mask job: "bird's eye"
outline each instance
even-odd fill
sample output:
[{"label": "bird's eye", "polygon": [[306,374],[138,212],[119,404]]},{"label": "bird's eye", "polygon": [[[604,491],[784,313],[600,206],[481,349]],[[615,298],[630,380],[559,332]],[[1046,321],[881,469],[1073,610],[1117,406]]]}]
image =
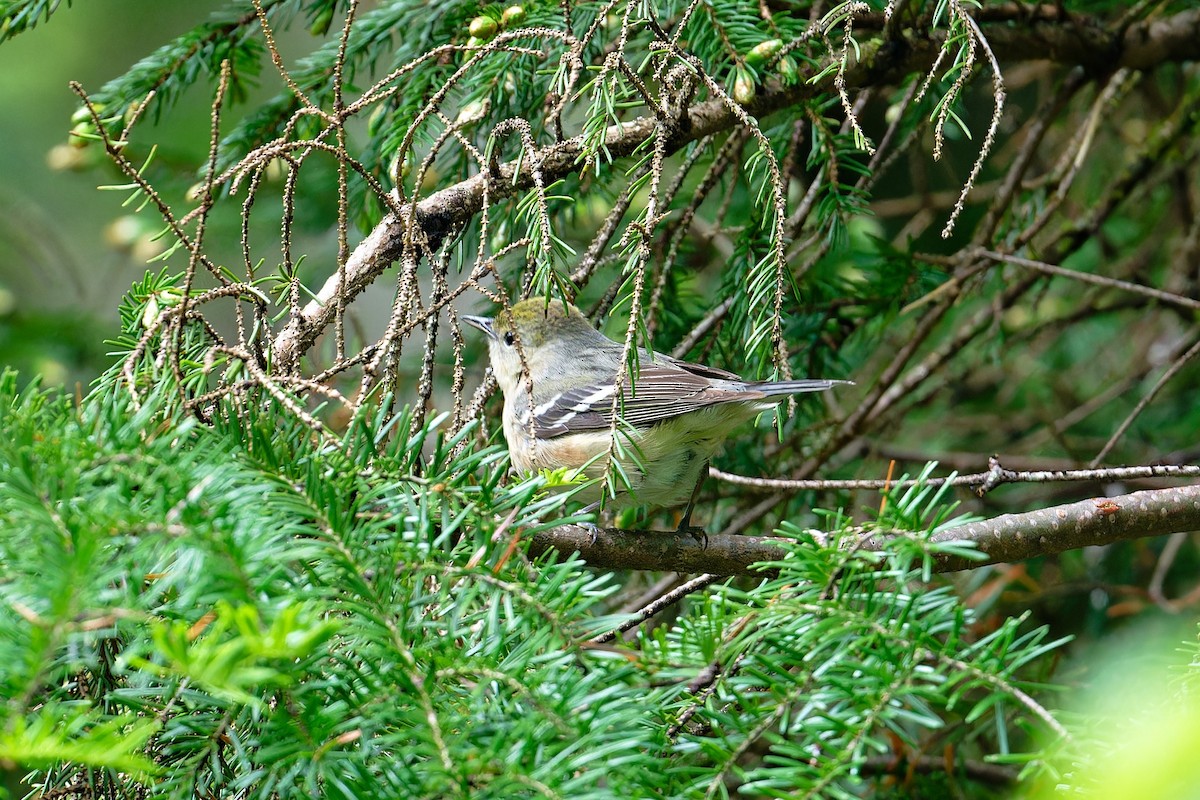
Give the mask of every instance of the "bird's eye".
[{"label": "bird's eye", "polygon": [[504,333],[503,338],[504,345],[511,346],[515,343],[515,336],[513,332],[509,331]]}]

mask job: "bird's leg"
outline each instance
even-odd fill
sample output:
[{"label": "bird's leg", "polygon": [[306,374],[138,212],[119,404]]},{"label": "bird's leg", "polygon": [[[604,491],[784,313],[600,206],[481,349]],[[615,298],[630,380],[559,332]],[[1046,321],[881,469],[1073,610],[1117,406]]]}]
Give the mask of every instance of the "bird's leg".
[{"label": "bird's leg", "polygon": [[[691,526],[691,516],[701,490],[703,484],[708,475],[709,469],[709,463],[705,462],[698,474],[697,480],[677,529],[677,533],[682,533],[689,530]],[[700,536],[703,549],[707,548],[708,541],[707,532],[702,532]]]},{"label": "bird's leg", "polygon": [[[590,544],[595,545],[597,541],[600,529],[595,523],[585,521],[576,524],[588,531],[590,538]],[[599,511],[602,502],[598,500],[584,506],[579,513],[582,514],[589,514]]]}]

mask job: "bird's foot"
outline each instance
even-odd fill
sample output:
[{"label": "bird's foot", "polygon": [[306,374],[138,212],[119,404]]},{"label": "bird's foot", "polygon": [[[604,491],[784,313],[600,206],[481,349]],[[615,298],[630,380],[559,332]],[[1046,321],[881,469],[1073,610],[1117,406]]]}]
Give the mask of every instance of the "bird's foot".
[{"label": "bird's foot", "polygon": [[707,532],[704,528],[694,527],[690,524],[690,519],[685,516],[676,529],[676,533],[682,535],[688,535],[699,542],[702,550],[706,550],[708,546],[708,536]]},{"label": "bird's foot", "polygon": [[702,528],[691,526],[692,503],[689,503],[676,529],[676,534],[685,534],[690,536],[695,539],[700,543],[702,550],[706,550],[708,546],[708,536],[706,530]]},{"label": "bird's foot", "polygon": [[601,530],[595,523],[585,521],[583,522],[576,523],[579,527],[584,529],[589,535],[589,545],[596,546]]},{"label": "bird's foot", "polygon": [[[590,544],[594,546],[597,542],[600,531],[599,526],[592,522],[588,521],[582,521],[575,524],[588,531]],[[578,513],[581,514],[593,514],[598,512],[601,504],[599,500],[582,507]]]}]

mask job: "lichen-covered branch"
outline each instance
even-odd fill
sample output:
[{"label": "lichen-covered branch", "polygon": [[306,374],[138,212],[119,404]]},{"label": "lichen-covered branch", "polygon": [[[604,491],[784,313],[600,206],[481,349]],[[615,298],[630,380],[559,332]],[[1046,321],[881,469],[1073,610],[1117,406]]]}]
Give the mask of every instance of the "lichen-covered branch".
[{"label": "lichen-covered branch", "polygon": [[[1082,66],[1089,71],[1110,70],[1125,66],[1144,70],[1161,63],[1200,59],[1200,9],[1190,9],[1162,19],[1141,21],[1121,31],[1109,31],[1095,19],[1061,12],[1053,5],[1008,14],[1004,5],[981,12],[983,32],[1000,61],[1045,60]],[[486,171],[436,192],[415,204],[417,240],[431,250],[482,210],[486,193],[490,203],[532,187],[534,162],[547,184],[584,167],[585,136],[579,136],[542,148],[537,157],[501,164],[493,175]],[[336,317],[337,300],[348,303],[403,254],[407,221],[403,215],[388,214],[353,252],[342,271],[329,279],[314,299],[278,334],[273,344],[276,369],[290,369]],[[892,84],[906,75],[927,71],[945,46],[945,33],[905,30],[885,44],[876,39],[859,44],[857,59],[840,78],[849,89]],[[739,123],[739,112],[718,98],[690,106],[674,126],[666,147],[668,154],[706,136],[735,128]],[[757,118],[831,91],[832,73],[810,84],[814,69],[793,86],[767,85],[743,108],[745,113]],[[627,157],[653,137],[660,120],[651,115],[608,127],[604,147],[613,158]],[[861,31],[872,27],[872,18],[855,23]]]}]

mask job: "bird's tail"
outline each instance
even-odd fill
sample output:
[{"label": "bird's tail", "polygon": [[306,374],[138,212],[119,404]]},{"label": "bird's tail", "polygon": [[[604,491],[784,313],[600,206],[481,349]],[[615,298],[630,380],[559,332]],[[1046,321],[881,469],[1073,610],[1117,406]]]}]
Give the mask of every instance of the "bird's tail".
[{"label": "bird's tail", "polygon": [[854,381],[842,380],[808,379],[799,379],[786,381],[772,382],[767,381],[748,384],[749,389],[760,392],[766,396],[787,395],[828,390],[836,385],[853,385]]}]

